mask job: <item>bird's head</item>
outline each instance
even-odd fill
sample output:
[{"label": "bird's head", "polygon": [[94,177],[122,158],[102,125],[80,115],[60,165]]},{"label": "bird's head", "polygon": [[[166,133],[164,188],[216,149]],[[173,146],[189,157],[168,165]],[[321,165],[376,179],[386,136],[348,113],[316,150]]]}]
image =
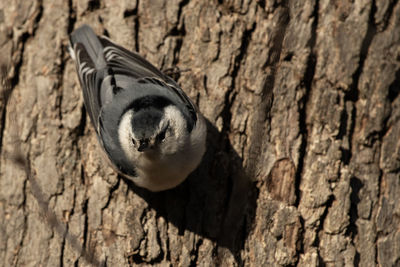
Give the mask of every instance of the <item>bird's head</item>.
[{"label": "bird's head", "polygon": [[138,151],[135,153],[142,153],[147,155],[160,157],[174,154],[186,144],[189,136],[187,129],[186,122],[182,114],[176,106],[171,105],[161,109],[151,107],[142,109],[136,112],[132,110],[128,111],[123,117],[120,124],[120,138],[121,144],[124,150],[134,152],[131,150]]},{"label": "bird's head", "polygon": [[[140,152],[144,152],[157,149],[165,140],[167,136],[167,132],[171,130],[169,126],[169,123],[165,116],[164,112],[161,110],[153,108],[146,108],[133,113],[131,121],[131,141],[133,146],[136,150]],[[170,137],[169,133],[168,137]]]}]

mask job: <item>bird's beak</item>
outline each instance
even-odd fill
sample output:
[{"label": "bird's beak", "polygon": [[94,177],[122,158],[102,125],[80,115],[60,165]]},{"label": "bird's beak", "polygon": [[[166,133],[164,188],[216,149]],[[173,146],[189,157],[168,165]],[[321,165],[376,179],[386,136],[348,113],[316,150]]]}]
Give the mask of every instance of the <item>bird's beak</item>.
[{"label": "bird's beak", "polygon": [[142,139],[144,140],[140,140],[139,143],[139,147],[136,149],[140,152],[142,152],[148,149],[149,147],[149,140],[147,139]]}]

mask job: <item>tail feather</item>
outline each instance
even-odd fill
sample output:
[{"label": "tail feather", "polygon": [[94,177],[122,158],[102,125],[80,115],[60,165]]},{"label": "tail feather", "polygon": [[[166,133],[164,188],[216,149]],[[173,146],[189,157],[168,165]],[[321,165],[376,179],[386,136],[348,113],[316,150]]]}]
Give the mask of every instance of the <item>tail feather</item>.
[{"label": "tail feather", "polygon": [[[71,54],[77,61],[81,64],[85,62],[90,65],[97,69],[101,69],[106,67],[106,61],[104,57],[103,46],[99,39],[92,29],[87,25],[83,25],[72,33],[70,37],[70,45],[72,49],[75,53]],[[82,59],[77,55],[81,53]]]}]

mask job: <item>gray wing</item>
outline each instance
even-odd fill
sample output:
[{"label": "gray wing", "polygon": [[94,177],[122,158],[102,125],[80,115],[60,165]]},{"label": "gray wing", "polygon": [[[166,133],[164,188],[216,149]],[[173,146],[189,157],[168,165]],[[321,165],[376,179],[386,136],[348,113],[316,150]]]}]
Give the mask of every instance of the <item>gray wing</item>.
[{"label": "gray wing", "polygon": [[72,54],[76,62],[76,66],[84,97],[85,106],[93,124],[97,131],[98,125],[98,119],[102,105],[107,98],[108,92],[115,91],[116,86],[113,77],[112,69],[108,66],[104,56],[102,44],[92,29],[88,25],[83,25],[72,33],[70,39],[70,48],[72,48]]},{"label": "gray wing", "polygon": [[[192,102],[175,82],[139,55],[124,48],[114,43],[106,37],[98,37],[89,26],[83,25],[72,33],[70,39],[74,54],[80,82],[83,90],[85,105],[96,130],[98,129],[98,121],[102,106],[113,101],[116,95],[125,90],[136,90],[132,85],[134,79],[138,84],[152,84],[158,86],[164,90],[169,90],[165,93],[170,96],[174,103],[181,107],[181,109],[189,121],[189,130],[191,130],[197,121],[196,109]],[[130,86],[125,86],[128,82]]]},{"label": "gray wing", "polygon": [[[191,129],[197,121],[196,108],[180,87],[176,83],[176,82],[163,73],[150,63],[139,55],[124,48],[114,43],[106,37],[103,36],[99,38],[104,48],[104,55],[108,65],[112,70],[115,75],[123,75],[132,78],[137,79],[138,83],[145,84],[152,84],[157,85],[166,90],[169,90],[175,103],[179,105],[183,110],[183,111],[190,121],[189,124]],[[118,86],[118,77],[116,82]]]}]

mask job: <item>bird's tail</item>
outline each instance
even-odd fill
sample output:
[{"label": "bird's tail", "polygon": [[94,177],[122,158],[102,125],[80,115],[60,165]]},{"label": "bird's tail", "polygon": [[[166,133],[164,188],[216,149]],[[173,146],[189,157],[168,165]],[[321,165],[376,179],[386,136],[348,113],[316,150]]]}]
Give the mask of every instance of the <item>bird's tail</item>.
[{"label": "bird's tail", "polygon": [[96,69],[100,69],[105,68],[107,64],[105,59],[103,50],[104,48],[99,39],[92,29],[87,25],[83,25],[71,33],[70,40],[70,45],[69,50],[73,59],[79,63],[79,65],[86,63],[90,66]]}]

